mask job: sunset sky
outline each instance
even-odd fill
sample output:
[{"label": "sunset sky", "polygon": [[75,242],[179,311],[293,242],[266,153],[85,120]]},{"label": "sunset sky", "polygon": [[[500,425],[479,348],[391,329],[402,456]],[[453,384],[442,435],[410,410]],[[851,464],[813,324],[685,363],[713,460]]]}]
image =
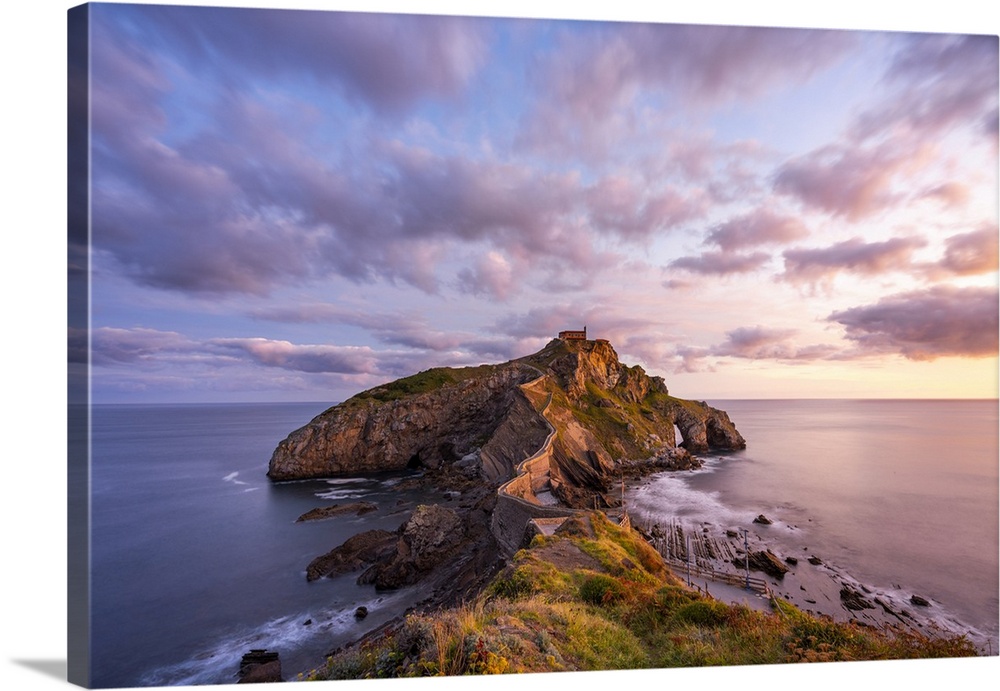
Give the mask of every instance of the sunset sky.
[{"label": "sunset sky", "polygon": [[[664,377],[672,394],[687,398],[996,397],[998,381],[998,42],[996,36],[823,30],[97,4],[91,14],[92,381],[94,402],[337,401],[377,384],[431,367],[500,362],[536,351],[562,329],[579,328],[611,341],[623,360]],[[85,331],[70,330],[72,368],[86,355]],[[82,257],[88,242],[78,235],[70,257]]]}]

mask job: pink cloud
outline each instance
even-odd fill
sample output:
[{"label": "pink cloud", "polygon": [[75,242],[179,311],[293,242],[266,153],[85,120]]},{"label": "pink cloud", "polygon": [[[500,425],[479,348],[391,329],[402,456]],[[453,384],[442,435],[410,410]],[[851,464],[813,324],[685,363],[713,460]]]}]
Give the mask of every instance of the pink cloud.
[{"label": "pink cloud", "polygon": [[998,228],[996,224],[984,224],[980,229],[971,232],[950,236],[946,241],[945,254],[938,267],[955,275],[973,275],[991,272],[1000,268]]},{"label": "pink cloud", "polygon": [[898,354],[912,360],[930,360],[948,356],[977,358],[997,355],[998,345],[998,293],[997,288],[960,288],[949,286],[936,286],[930,289],[888,296],[871,305],[856,307],[831,314],[827,320],[844,325],[847,338],[855,342],[862,353],[877,355],[884,354]]},{"label": "pink cloud", "polygon": [[759,209],[715,226],[706,238],[706,243],[715,244],[723,250],[728,251],[763,245],[787,243],[808,236],[808,230],[803,222],[797,218],[779,215],[764,209]]},{"label": "pink cloud", "polygon": [[709,349],[708,353],[715,356],[759,360],[800,361],[811,361],[829,358],[840,351],[836,346],[822,344],[805,346],[797,344],[794,340],[795,330],[758,327],[741,327],[726,333],[726,341]]},{"label": "pink cloud", "polygon": [[785,268],[782,278],[794,282],[818,282],[841,272],[875,275],[891,271],[904,271],[912,268],[912,252],[927,244],[922,238],[904,237],[878,242],[867,243],[860,238],[854,238],[825,248],[809,249],[792,249],[784,251]]},{"label": "pink cloud", "polygon": [[705,252],[700,255],[680,258],[671,262],[667,267],[675,269],[681,269],[704,275],[720,275],[746,273],[754,271],[760,268],[770,260],[770,255],[763,252],[756,252],[749,255],[743,255],[727,252]]},{"label": "pink cloud", "polygon": [[899,179],[923,169],[929,161],[929,149],[886,143],[874,148],[864,148],[841,146],[828,146],[790,161],[780,167],[773,179],[775,191],[796,198],[806,206],[854,221],[870,216],[897,205],[906,196],[893,187]]},{"label": "pink cloud", "polygon": [[[998,44],[995,36],[973,35],[914,34],[904,37],[903,47],[896,55],[883,80],[884,102],[860,116],[853,135],[862,139],[873,138],[889,132],[925,137],[938,135],[956,126],[969,126],[975,134],[985,133],[995,141],[998,86]],[[991,128],[982,124],[994,122]]]}]

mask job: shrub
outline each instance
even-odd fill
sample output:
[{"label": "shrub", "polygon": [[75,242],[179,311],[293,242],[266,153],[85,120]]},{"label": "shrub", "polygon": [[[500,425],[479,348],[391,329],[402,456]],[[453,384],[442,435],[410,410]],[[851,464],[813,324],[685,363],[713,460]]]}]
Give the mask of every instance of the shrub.
[{"label": "shrub", "polygon": [[729,608],[726,604],[712,600],[697,600],[680,606],[676,611],[674,616],[678,621],[699,626],[717,626],[724,623],[728,616]]},{"label": "shrub", "polygon": [[624,597],[625,591],[620,582],[614,578],[603,574],[596,574],[585,579],[580,587],[580,598],[585,602],[596,605],[610,604]]}]

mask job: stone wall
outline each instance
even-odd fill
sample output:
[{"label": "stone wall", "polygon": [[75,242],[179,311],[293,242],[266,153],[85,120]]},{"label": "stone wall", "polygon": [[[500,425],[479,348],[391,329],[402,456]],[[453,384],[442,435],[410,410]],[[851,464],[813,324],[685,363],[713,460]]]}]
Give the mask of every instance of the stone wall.
[{"label": "stone wall", "polygon": [[[572,516],[576,510],[560,506],[548,506],[540,504],[534,493],[548,487],[548,468],[551,460],[555,430],[545,417],[545,413],[551,400],[551,395],[540,413],[550,433],[539,450],[519,464],[516,477],[499,487],[496,506],[491,521],[491,531],[504,552],[510,556],[523,547],[528,523],[535,518],[554,518]],[[526,388],[540,381],[542,377],[521,386]]]}]

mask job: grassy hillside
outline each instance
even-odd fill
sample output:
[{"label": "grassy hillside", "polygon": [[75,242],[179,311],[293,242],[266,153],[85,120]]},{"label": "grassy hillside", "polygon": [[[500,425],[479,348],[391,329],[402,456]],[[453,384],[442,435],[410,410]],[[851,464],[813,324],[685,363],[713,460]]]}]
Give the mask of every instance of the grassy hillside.
[{"label": "grassy hillside", "polygon": [[763,664],[810,661],[863,660],[973,656],[975,647],[963,637],[933,640],[909,631],[882,631],[816,618],[780,601],[771,613],[720,603],[689,589],[665,567],[658,554],[634,531],[620,529],[599,512],[570,520],[555,536],[535,538],[473,603],[460,608],[412,616],[380,637],[329,658],[325,666],[305,676],[309,679],[347,679],[417,676],[630,669],[684,666]]}]

